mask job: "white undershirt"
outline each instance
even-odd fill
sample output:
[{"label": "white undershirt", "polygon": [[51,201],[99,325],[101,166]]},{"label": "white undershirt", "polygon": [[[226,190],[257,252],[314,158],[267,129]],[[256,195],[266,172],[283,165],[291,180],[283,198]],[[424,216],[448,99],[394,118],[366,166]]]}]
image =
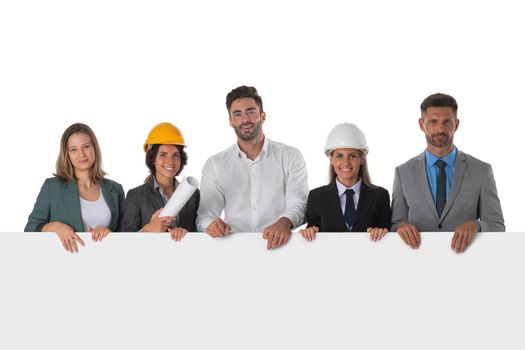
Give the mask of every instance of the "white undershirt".
[{"label": "white undershirt", "polygon": [[102,194],[102,191],[100,191],[99,198],[95,201],[89,201],[84,199],[80,197],[80,202],[81,214],[85,231],[88,232],[90,226],[94,228],[98,226],[108,227],[110,223],[111,219],[111,212]]}]

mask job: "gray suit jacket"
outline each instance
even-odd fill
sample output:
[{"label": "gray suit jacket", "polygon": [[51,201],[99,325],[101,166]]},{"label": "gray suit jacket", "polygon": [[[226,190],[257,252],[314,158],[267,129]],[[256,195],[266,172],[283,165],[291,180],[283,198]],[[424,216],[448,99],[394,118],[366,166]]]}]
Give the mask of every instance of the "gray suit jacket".
[{"label": "gray suit jacket", "polygon": [[[164,202],[159,192],[155,190],[153,180],[128,191],[124,205],[123,215],[120,222],[119,229],[122,232],[136,232],[149,222],[153,213],[164,206]],[[197,232],[197,230],[195,222],[200,199],[200,193],[198,189],[181,210],[176,220],[171,227],[182,227],[191,232]]]},{"label": "gray suit jacket", "polygon": [[413,158],[396,168],[393,188],[392,205],[392,231],[396,230],[399,222],[405,222],[415,225],[420,232],[455,231],[456,227],[468,220],[479,220],[481,231],[505,231],[504,220],[492,170],[490,165],[458,150],[456,158],[454,173],[450,192],[441,218],[439,218],[432,196],[428,182],[426,168],[425,153]]}]

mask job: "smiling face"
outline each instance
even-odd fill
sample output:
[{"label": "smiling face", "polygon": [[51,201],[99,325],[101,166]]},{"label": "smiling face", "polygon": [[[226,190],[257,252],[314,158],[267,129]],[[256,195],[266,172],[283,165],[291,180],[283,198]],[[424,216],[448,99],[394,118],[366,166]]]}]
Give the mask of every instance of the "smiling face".
[{"label": "smiling face", "polygon": [[456,117],[452,108],[450,107],[428,107],[423,117],[419,119],[420,128],[425,134],[429,151],[435,155],[447,154],[452,150],[454,134],[459,125],[459,121]]},{"label": "smiling face", "polygon": [[339,148],[331,152],[330,157],[330,163],[333,168],[338,180],[347,187],[353,186],[359,179],[359,174],[360,166],[363,164],[364,156],[362,152],[353,148]]},{"label": "smiling face", "polygon": [[265,113],[260,111],[259,107],[253,98],[240,98],[233,101],[230,108],[230,125],[234,130],[240,140],[249,141],[256,139],[262,133],[262,125],[265,120]]},{"label": "smiling face", "polygon": [[90,170],[93,166],[95,162],[95,152],[93,144],[90,136],[84,133],[73,133],[69,138],[67,142],[67,154],[75,172],[81,171],[85,171]]},{"label": "smiling face", "polygon": [[173,179],[179,171],[181,164],[181,157],[179,151],[175,145],[160,145],[159,149],[155,158],[155,176],[158,181]]}]

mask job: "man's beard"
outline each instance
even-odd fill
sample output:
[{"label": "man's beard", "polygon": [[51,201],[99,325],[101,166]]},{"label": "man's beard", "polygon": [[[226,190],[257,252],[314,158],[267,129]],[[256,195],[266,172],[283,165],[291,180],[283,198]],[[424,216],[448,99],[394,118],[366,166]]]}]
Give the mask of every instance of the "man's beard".
[{"label": "man's beard", "polygon": [[[260,134],[262,127],[262,122],[260,121],[256,123],[252,123],[250,122],[244,123],[237,127],[234,127],[235,132],[237,136],[241,139],[245,141],[250,141],[254,139]],[[244,132],[243,133],[242,128],[248,125],[253,125],[253,129],[249,132]]]},{"label": "man's beard", "polygon": [[435,134],[430,137],[426,136],[427,143],[437,148],[444,148],[451,145],[453,142],[453,135],[452,137],[448,137],[448,135],[444,134]]}]

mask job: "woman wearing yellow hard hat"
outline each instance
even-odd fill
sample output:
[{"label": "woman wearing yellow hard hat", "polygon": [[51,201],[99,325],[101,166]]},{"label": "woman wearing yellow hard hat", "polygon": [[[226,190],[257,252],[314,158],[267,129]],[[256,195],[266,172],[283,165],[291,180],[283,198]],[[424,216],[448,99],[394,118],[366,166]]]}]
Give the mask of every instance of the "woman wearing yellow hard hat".
[{"label": "woman wearing yellow hard hat", "polygon": [[100,241],[112,231],[117,231],[124,200],[124,192],[121,185],[111,180],[105,178],[106,173],[102,169],[101,153],[96,136],[89,126],[79,123],[75,123],[67,128],[62,135],[59,154],[56,164],[56,172],[54,177],[46,179],[42,187],[24,230],[28,232],[55,232],[61,241],[65,249],[71,253],[78,252],[78,244],[84,246],[84,242],[76,232],[90,232],[93,241]]},{"label": "woman wearing yellow hard hat", "polygon": [[355,124],[343,123],[334,127],[327,137],[325,149],[325,153],[330,159],[329,171],[330,175],[330,184],[311,190],[307,200],[307,228],[299,232],[308,241],[315,239],[316,233],[320,231],[331,232],[369,232],[373,241],[379,240],[389,231],[391,219],[389,192],[385,189],[371,184],[366,158],[368,151],[365,135]]},{"label": "woman wearing yellow hard hat", "polygon": [[200,198],[199,190],[195,192],[176,217],[167,216],[159,217],[161,211],[175,191],[179,183],[176,178],[187,163],[187,155],[184,149],[186,145],[181,132],[177,127],[169,123],[159,123],[151,130],[144,145],[145,161],[150,173],[146,178],[144,184],[128,191],[124,207],[124,212],[119,229],[124,232],[170,232],[172,239],[179,241],[188,231],[197,232],[195,221]]}]

